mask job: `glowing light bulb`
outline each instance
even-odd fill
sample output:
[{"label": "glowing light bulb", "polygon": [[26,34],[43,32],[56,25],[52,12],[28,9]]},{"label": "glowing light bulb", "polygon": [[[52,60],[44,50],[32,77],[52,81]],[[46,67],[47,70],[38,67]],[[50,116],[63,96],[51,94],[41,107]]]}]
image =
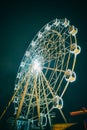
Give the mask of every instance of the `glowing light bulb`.
[{"label": "glowing light bulb", "polygon": [[32,64],[32,73],[36,74],[40,73],[42,69],[41,66],[40,62],[37,60],[35,60]]}]

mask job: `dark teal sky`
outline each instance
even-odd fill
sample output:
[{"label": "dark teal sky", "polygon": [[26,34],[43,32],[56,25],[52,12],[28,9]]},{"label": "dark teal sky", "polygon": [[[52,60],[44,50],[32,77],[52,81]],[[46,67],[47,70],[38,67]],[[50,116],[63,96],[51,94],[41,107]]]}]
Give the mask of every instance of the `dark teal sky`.
[{"label": "dark teal sky", "polygon": [[78,55],[77,61],[75,69],[77,75],[77,79],[74,83],[70,84],[65,95],[65,109],[70,112],[70,111],[77,110],[81,109],[83,107],[87,107],[87,75],[86,77],[87,71],[87,11],[86,2],[84,1],[80,2],[80,0],[79,1],[73,0],[68,1],[52,0],[6,0],[8,1],[3,0],[3,3],[0,3],[0,114],[4,108],[7,104],[13,93],[14,85],[17,72],[19,66],[22,58],[29,44],[33,38],[36,33],[48,22],[56,18],[60,19],[65,17],[70,20],[71,24],[75,25],[78,29],[78,31],[79,31],[77,36],[78,40],[78,44],[81,46],[81,50],[82,50],[80,55]]}]

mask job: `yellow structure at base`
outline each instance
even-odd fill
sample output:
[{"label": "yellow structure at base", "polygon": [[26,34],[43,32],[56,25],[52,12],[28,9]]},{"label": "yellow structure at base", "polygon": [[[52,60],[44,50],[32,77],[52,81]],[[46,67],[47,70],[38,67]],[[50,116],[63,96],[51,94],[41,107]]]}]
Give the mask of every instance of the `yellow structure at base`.
[{"label": "yellow structure at base", "polygon": [[78,123],[64,123],[62,124],[56,124],[52,126],[52,130],[64,130],[69,127],[74,125]]}]

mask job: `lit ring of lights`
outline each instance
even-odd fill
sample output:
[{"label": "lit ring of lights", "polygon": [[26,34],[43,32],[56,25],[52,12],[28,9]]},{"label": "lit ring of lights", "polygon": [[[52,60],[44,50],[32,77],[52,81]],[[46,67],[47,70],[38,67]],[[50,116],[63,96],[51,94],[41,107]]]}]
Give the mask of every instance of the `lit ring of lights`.
[{"label": "lit ring of lights", "polygon": [[[15,109],[16,119],[20,118],[24,118],[29,119],[34,123],[39,121],[40,122],[42,126],[44,126],[41,119],[42,119],[41,113],[43,113],[44,117],[49,119],[50,126],[51,124],[50,114],[54,108],[53,102],[54,102],[55,97],[59,97],[61,100],[62,106],[57,108],[60,112],[65,122],[67,122],[67,120],[64,115],[62,111],[63,103],[63,96],[70,82],[72,82],[76,80],[76,75],[74,71],[74,69],[76,61],[77,54],[79,54],[81,50],[81,49],[77,44],[77,40],[76,35],[78,31],[78,29],[71,25],[70,24],[69,20],[65,19],[56,19],[52,21],[47,24],[39,31],[31,42],[27,50],[26,51],[19,68],[16,79],[14,91],[17,91],[14,99],[14,103]],[[45,125],[47,124],[47,120],[46,118],[46,122]]]}]

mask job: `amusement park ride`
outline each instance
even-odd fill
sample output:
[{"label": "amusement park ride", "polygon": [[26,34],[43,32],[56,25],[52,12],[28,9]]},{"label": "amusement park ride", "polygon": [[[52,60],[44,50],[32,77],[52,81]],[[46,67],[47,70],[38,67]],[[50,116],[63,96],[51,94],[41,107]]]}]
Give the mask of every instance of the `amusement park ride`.
[{"label": "amusement park ride", "polygon": [[53,112],[53,110],[58,110],[60,113],[64,121],[67,126],[73,125],[72,123],[68,125],[67,119],[62,109],[63,107],[63,97],[68,87],[68,85],[76,80],[76,74],[74,71],[77,55],[81,52],[81,48],[80,47],[77,43],[77,39],[76,35],[78,31],[78,30],[75,26],[71,25],[69,20],[65,18],[66,19],[55,19],[45,25],[36,35],[31,42],[28,48],[25,53],[20,65],[15,82],[14,93],[6,108],[2,114],[0,118],[1,119],[2,119],[9,106],[10,106],[12,102],[14,105],[14,110],[15,108],[14,115],[15,117],[13,125],[14,129],[18,130],[22,130],[45,129],[47,125],[52,126],[51,116]]}]

